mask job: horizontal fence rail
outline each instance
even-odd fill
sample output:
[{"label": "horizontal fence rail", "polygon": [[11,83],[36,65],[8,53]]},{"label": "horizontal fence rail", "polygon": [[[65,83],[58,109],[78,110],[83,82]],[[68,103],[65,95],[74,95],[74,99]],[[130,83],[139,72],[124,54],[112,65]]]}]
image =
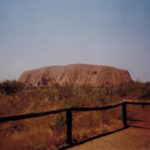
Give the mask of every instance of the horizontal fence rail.
[{"label": "horizontal fence rail", "polygon": [[98,111],[112,109],[118,107],[122,107],[122,112],[123,124],[126,129],[128,126],[127,120],[128,122],[127,115],[127,105],[150,105],[150,101],[144,101],[146,102],[141,101],[129,100],[125,100],[120,102],[119,102],[108,105],[104,105],[97,107],[72,107],[61,109],[49,111],[43,112],[32,113],[26,114],[17,115],[9,116],[0,117],[0,123],[5,123],[5,122],[21,120],[26,119],[30,119],[44,116],[57,114],[60,113],[66,113],[66,117],[67,133],[66,132],[67,136],[66,143],[68,144],[72,144],[72,113],[75,112],[95,111]]},{"label": "horizontal fence rail", "polygon": [[70,107],[68,108],[55,110],[43,112],[31,113],[18,115],[8,116],[0,117],[0,123],[4,122],[13,121],[27,119],[45,116],[49,115],[56,114],[60,113],[65,112],[68,110],[73,111],[91,111],[104,110],[114,108],[122,105],[123,102],[119,102],[117,103],[116,103],[108,105],[104,105],[97,107]]},{"label": "horizontal fence rail", "polygon": [[71,110],[74,111],[92,111],[105,110],[111,109],[122,105],[123,102],[119,102],[117,103],[116,103],[108,105],[104,105],[97,107],[72,107]]},{"label": "horizontal fence rail", "polygon": [[146,102],[140,101],[128,100],[124,101],[128,104],[139,105],[150,105],[150,101],[144,101]]},{"label": "horizontal fence rail", "polygon": [[43,112],[32,113],[26,114],[17,115],[9,116],[5,116],[0,118],[0,123],[11,121],[21,120],[26,119],[30,119],[40,117],[49,115],[56,114],[64,112],[66,112],[66,110],[70,109],[68,108],[64,109],[62,109],[49,111]]}]

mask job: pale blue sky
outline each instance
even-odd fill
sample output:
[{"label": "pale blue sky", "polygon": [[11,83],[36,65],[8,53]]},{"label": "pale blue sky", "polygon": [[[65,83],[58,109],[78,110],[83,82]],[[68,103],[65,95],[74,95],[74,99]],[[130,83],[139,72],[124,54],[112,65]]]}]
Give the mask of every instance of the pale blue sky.
[{"label": "pale blue sky", "polygon": [[17,79],[22,72],[26,70],[52,65],[59,65],[79,63],[92,64],[99,64],[117,67],[128,70],[134,80],[150,81],[150,34],[150,0],[0,0],[0,80],[13,79]]}]

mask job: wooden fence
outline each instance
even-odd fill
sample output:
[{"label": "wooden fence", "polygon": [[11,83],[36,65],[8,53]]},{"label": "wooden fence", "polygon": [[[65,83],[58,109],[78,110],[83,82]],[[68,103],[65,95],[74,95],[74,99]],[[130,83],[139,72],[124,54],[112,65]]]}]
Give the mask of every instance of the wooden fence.
[{"label": "wooden fence", "polygon": [[66,113],[66,117],[67,133],[66,132],[67,136],[66,142],[67,144],[71,144],[73,143],[72,138],[72,113],[75,112],[82,112],[97,111],[106,110],[118,107],[122,107],[122,119],[124,127],[127,128],[128,126],[127,106],[128,104],[133,105],[150,105],[150,100],[149,102],[147,101],[145,102],[129,100],[124,100],[124,101],[108,105],[104,105],[97,107],[71,107],[63,109],[56,110],[43,112],[33,113],[19,115],[11,116],[1,117],[0,119],[0,123],[4,123],[5,122],[21,120],[26,119],[30,119],[44,116],[56,114],[64,112]]}]

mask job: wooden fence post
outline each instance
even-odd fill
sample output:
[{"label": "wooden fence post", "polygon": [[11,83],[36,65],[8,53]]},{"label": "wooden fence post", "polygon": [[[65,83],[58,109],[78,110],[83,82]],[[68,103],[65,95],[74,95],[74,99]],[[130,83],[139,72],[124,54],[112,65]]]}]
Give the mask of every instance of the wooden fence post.
[{"label": "wooden fence post", "polygon": [[67,126],[67,141],[65,141],[69,144],[72,144],[72,114],[71,109],[67,109],[66,112]]},{"label": "wooden fence post", "polygon": [[127,104],[125,100],[124,100],[122,104],[122,109],[123,123],[125,128],[129,127],[128,126],[127,121]]}]

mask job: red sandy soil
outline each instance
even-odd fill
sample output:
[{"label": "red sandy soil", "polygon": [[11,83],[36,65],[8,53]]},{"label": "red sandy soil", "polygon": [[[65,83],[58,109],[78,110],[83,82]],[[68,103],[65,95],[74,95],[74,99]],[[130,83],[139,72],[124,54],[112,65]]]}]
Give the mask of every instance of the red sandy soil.
[{"label": "red sandy soil", "polygon": [[135,128],[131,127],[129,128],[104,137],[99,138],[95,140],[93,140],[84,144],[70,148],[70,150],[149,150],[150,148],[150,140],[149,142],[150,136],[150,129],[139,128]]}]

